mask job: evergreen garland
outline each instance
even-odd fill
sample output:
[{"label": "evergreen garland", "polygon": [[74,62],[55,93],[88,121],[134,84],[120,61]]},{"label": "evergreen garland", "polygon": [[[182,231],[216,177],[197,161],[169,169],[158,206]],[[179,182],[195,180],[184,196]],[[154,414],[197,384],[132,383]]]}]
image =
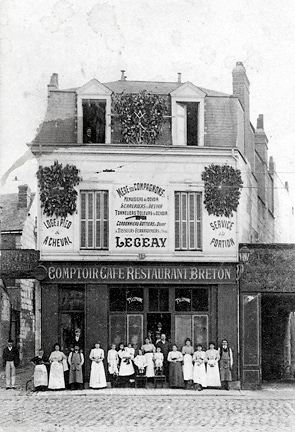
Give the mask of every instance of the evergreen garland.
[{"label": "evergreen garland", "polygon": [[233,216],[233,212],[236,211],[239,204],[239,200],[243,183],[240,170],[227,165],[218,165],[212,164],[208,167],[205,167],[205,170],[202,174],[202,179],[204,182],[204,203],[209,215],[212,214],[216,216],[223,216],[228,217]]},{"label": "evergreen garland", "polygon": [[41,208],[43,208],[43,213],[50,217],[54,215],[57,217],[67,217],[68,214],[71,215],[76,211],[76,206],[77,192],[74,188],[82,179],[79,175],[79,170],[73,165],[68,164],[64,166],[56,161],[49,167],[44,167],[40,166],[37,172],[38,185],[40,190],[40,194]]},{"label": "evergreen garland", "polygon": [[114,111],[118,116],[121,123],[121,131],[124,143],[147,144],[155,144],[156,141],[161,132],[164,119],[164,116],[168,110],[165,98],[155,94],[151,94],[144,90],[137,94],[116,94],[112,95]]}]

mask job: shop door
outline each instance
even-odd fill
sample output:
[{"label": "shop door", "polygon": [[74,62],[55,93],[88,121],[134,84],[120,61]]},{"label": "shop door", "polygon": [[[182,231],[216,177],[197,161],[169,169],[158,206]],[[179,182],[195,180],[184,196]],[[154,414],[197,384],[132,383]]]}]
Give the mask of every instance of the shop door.
[{"label": "shop door", "polygon": [[242,387],[245,389],[253,389],[261,387],[261,348],[260,315],[260,302],[261,304],[260,294],[242,294],[241,309],[241,368],[241,373]]},{"label": "shop door", "polygon": [[183,346],[186,338],[191,338],[194,349],[198,343],[202,344],[203,348],[206,349],[208,345],[208,315],[204,314],[200,314],[196,315],[175,315],[175,341],[179,350]]}]

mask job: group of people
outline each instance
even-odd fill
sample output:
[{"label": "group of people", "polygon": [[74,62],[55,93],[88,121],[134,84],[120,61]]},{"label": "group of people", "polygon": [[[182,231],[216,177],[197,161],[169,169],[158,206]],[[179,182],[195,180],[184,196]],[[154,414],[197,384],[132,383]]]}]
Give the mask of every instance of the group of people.
[{"label": "group of people", "polygon": [[[233,354],[227,340],[223,339],[220,346],[217,350],[213,341],[209,342],[209,349],[204,351],[201,344],[197,344],[195,351],[190,338],[186,339],[183,347],[179,350],[176,344],[171,345],[166,339],[166,335],[162,333],[159,340],[154,344],[150,337],[146,338],[144,344],[136,351],[130,342],[127,347],[122,342],[117,351],[115,343],[111,345],[106,358],[109,377],[112,386],[118,385],[122,386],[129,385],[140,375],[148,380],[153,380],[155,376],[165,377],[169,383],[170,388],[193,388],[199,390],[208,387],[219,387],[229,390],[229,383],[232,379]],[[44,351],[40,349],[38,355],[31,360],[35,367],[34,372],[34,385],[36,390],[43,390],[47,389],[56,390],[63,389],[69,386],[72,389],[82,389],[84,381],[83,376],[83,366],[85,362],[84,353],[76,342],[68,357],[60,350],[60,346],[57,342],[49,357],[45,356]],[[107,380],[104,365],[105,354],[98,341],[91,350],[89,356],[91,364],[89,387],[95,389],[107,388]],[[3,358],[6,364],[6,380],[7,388],[14,387],[15,383],[15,372],[13,373],[14,359],[17,363],[18,351],[12,347],[12,341],[4,351]],[[7,382],[10,375],[11,382]]]}]

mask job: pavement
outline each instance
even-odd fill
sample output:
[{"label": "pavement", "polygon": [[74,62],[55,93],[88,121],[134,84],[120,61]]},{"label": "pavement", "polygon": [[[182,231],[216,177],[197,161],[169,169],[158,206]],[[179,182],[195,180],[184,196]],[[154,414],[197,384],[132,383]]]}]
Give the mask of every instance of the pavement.
[{"label": "pavement", "polygon": [[179,390],[166,388],[160,389],[149,388],[145,389],[123,388],[95,390],[34,392],[25,390],[25,384],[32,375],[32,367],[17,370],[17,390],[5,390],[4,374],[0,373],[0,432],[85,432],[148,432],[157,431],[162,432],[203,431],[252,432],[256,431],[267,432],[295,432],[295,384],[291,382],[270,383],[258,391],[232,390],[228,391],[222,390],[205,389],[201,392],[189,390]]}]

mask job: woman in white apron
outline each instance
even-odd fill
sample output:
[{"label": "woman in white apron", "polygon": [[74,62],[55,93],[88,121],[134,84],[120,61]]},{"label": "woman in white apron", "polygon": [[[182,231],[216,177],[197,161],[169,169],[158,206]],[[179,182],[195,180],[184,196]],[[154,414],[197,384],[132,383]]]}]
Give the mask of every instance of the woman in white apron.
[{"label": "woman in white apron", "polygon": [[145,339],[145,343],[146,344],[142,345],[141,349],[146,358],[147,366],[146,370],[146,374],[147,378],[151,378],[155,376],[154,369],[154,364],[153,360],[154,354],[156,351],[154,344],[150,342],[148,338]]},{"label": "woman in white apron", "polygon": [[193,358],[192,358],[194,351],[192,344],[191,339],[187,338],[185,341],[185,345],[182,347],[183,363],[183,376],[185,383],[186,387],[188,388],[192,386],[193,378]]},{"label": "woman in white apron", "polygon": [[49,364],[48,358],[44,355],[44,351],[40,348],[38,355],[32,359],[31,358],[31,363],[35,365],[34,374],[34,387],[36,391],[43,391],[47,388],[48,384],[48,374],[46,366],[46,364]]},{"label": "woman in white apron", "polygon": [[201,344],[197,344],[195,353],[193,355],[194,370],[193,377],[195,388],[199,390],[200,391],[205,387],[207,387],[206,370],[205,366],[206,358],[206,353],[204,352]]},{"label": "woman in white apron", "polygon": [[215,345],[213,341],[209,342],[209,350],[206,351],[207,369],[207,386],[210,387],[221,387],[221,383],[220,378],[218,362],[219,360],[219,354],[217,350],[215,349]]},{"label": "woman in white apron", "polygon": [[89,386],[91,388],[97,389],[98,388],[103,388],[107,387],[105,372],[103,363],[104,357],[104,350],[100,348],[100,344],[99,342],[95,344],[95,348],[93,348],[90,352],[89,359],[90,357],[91,363],[91,368]]},{"label": "woman in white apron", "polygon": [[55,343],[54,350],[50,355],[49,360],[51,365],[50,368],[49,381],[48,388],[54,390],[65,389],[64,370],[63,363],[64,359],[67,363],[67,359],[64,353],[60,351],[60,345]]}]

